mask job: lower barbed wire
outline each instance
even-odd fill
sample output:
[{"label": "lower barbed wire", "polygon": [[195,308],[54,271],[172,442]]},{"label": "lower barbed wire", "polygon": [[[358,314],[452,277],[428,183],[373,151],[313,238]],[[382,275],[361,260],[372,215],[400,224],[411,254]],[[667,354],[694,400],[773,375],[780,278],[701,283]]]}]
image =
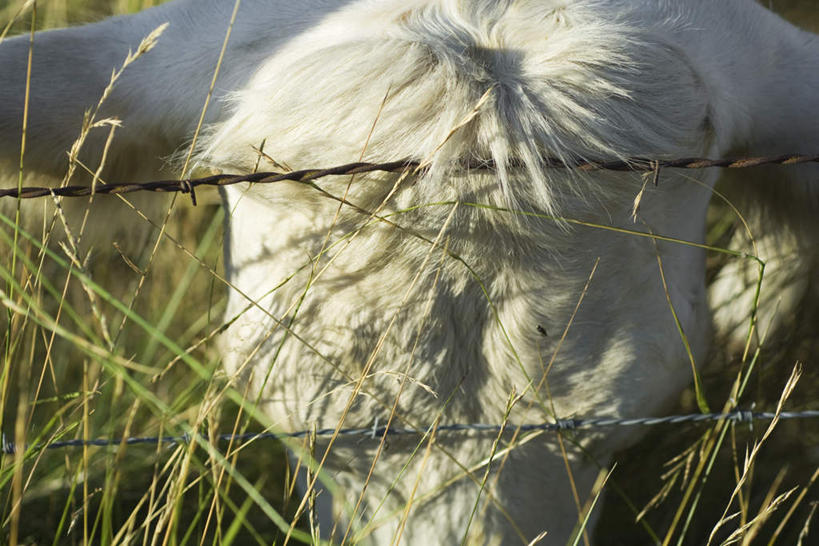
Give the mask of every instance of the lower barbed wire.
[{"label": "lower barbed wire", "polygon": [[[567,431],[618,426],[647,426],[706,422],[724,420],[741,423],[750,423],[761,420],[771,420],[777,417],[776,412],[755,412],[744,410],[739,410],[727,413],[713,413],[678,415],[659,417],[628,418],[594,417],[575,419],[561,419],[551,422],[516,425],[509,423],[502,425],[482,424],[478,423],[441,425],[434,428],[437,434],[473,431],[498,434],[503,430],[508,432]],[[220,434],[212,437],[197,433],[198,441],[215,442],[247,443],[255,440],[298,438],[311,436],[322,437],[337,435],[369,437],[374,440],[385,435],[391,436],[422,435],[430,433],[433,428],[419,429],[378,426],[364,428],[328,428],[290,432],[257,432],[238,434]],[[186,433],[179,436],[168,436],[80,439],[50,442],[25,447],[27,451],[52,450],[73,447],[106,447],[126,445],[188,444],[194,440],[194,434]],[[778,419],[800,419],[819,418],[819,409],[796,412],[779,412]],[[16,444],[2,433],[2,452],[7,455],[16,454]]]}]

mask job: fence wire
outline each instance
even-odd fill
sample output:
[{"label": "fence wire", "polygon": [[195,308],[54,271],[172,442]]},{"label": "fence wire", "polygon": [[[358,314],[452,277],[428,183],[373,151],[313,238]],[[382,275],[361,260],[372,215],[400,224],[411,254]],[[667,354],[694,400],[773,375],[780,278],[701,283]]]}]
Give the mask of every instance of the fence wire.
[{"label": "fence wire", "polygon": [[[547,423],[515,425],[469,424],[452,424],[435,427],[436,433],[450,433],[471,431],[498,434],[503,430],[527,432],[542,431],[571,431],[618,426],[650,426],[674,424],[708,422],[722,420],[739,423],[750,423],[761,420],[772,420],[778,415],[773,412],[758,412],[738,410],[727,413],[712,413],[633,418],[593,417],[577,419],[561,419]],[[88,446],[105,447],[127,445],[188,444],[194,440],[193,435],[187,433],[180,436],[168,436],[80,439],[50,442],[26,447],[26,451],[31,450],[35,451]],[[257,432],[241,434],[220,434],[210,438],[199,433],[199,439],[204,441],[227,442],[243,444],[259,440],[301,438],[309,436],[326,437],[337,433],[334,427],[315,430],[302,430],[294,432]],[[372,427],[364,428],[348,428],[337,431],[340,436],[358,436],[375,440],[385,435],[390,436],[424,435],[432,429],[399,428],[379,426],[377,419]],[[796,412],[780,412],[777,417],[781,420],[819,418],[819,409]],[[7,455],[15,454],[16,445],[2,433],[2,452]]]},{"label": "fence wire", "polygon": [[[417,160],[405,160],[382,163],[359,162],[323,169],[308,169],[286,172],[260,172],[248,174],[221,174],[193,179],[155,181],[140,183],[99,183],[93,186],[31,187],[0,189],[0,198],[5,197],[26,199],[50,196],[69,197],[78,197],[101,194],[124,194],[140,191],[189,193],[195,206],[195,188],[205,186],[227,186],[242,183],[267,184],[284,181],[307,182],[332,175],[349,175],[376,172],[400,172],[425,169]],[[668,168],[688,169],[721,168],[734,169],[756,167],[766,165],[793,165],[807,163],[819,163],[819,155],[788,154],[775,156],[738,158],[730,159],[687,158],[668,160],[655,160],[640,158],[594,162],[588,161],[570,163],[550,158],[543,159],[544,167],[571,169],[587,172],[601,170],[647,172]],[[469,170],[491,170],[496,167],[491,160],[465,163],[459,167]]]},{"label": "fence wire", "polygon": [[[141,183],[100,183],[94,186],[28,187],[0,189],[0,198],[6,197],[26,199],[50,196],[59,197],[79,197],[101,194],[123,194],[141,191],[188,193],[196,205],[195,188],[205,186],[227,186],[242,183],[267,184],[285,181],[308,182],[329,176],[384,172],[392,173],[425,169],[420,162],[410,159],[383,163],[357,162],[324,169],[305,169],[287,172],[260,172],[248,174],[221,174],[193,179],[152,181]],[[777,415],[771,412],[735,411],[727,414],[715,413],[633,418],[592,417],[579,419],[561,419],[548,423],[515,425],[467,424],[454,424],[438,426],[435,431],[447,433],[471,431],[499,434],[501,430],[540,431],[569,431],[616,426],[648,426],[725,420],[741,423],[772,419]],[[772,165],[792,165],[808,163],[819,163],[819,155],[788,154],[775,156],[713,159],[705,158],[687,158],[667,160],[653,160],[641,158],[595,162],[591,161],[569,163],[549,158],[543,160],[544,167],[571,169],[588,172],[601,170],[647,172],[668,168],[687,169],[720,168],[736,169]],[[94,446],[101,447],[127,445],[188,444],[194,439],[191,434],[168,436],[82,439],[49,442],[26,447],[26,450],[50,450],[73,447]],[[214,437],[217,442],[245,443],[257,440],[295,438],[313,435],[317,437],[330,436],[336,433],[335,427],[317,430],[304,430],[286,433],[278,432],[258,432],[242,434],[221,434]],[[422,429],[383,427],[376,422],[372,427],[340,429],[338,435],[376,438],[381,436],[420,435],[429,431]],[[803,419],[819,417],[819,410],[797,412],[780,412],[779,419]],[[493,170],[495,166],[490,160],[460,165],[465,169]],[[16,452],[16,445],[2,433],[2,453],[9,455]],[[205,435],[199,435],[202,440],[209,441]]]}]

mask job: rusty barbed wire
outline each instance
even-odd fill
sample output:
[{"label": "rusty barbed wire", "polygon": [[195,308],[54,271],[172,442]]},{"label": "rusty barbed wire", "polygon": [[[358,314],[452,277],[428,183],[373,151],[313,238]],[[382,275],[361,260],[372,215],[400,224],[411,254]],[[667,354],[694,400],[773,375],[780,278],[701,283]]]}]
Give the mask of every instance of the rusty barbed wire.
[{"label": "rusty barbed wire", "polygon": [[[374,172],[388,172],[393,173],[424,168],[420,162],[410,159],[383,163],[363,162],[351,163],[329,168],[304,169],[288,172],[260,172],[248,174],[220,174],[192,179],[151,181],[140,183],[121,183],[99,184],[95,186],[31,187],[0,189],[0,198],[5,197],[28,199],[48,196],[69,197],[80,197],[93,195],[124,194],[140,191],[159,192],[178,192],[191,194],[195,205],[195,188],[206,186],[227,186],[242,183],[267,184],[285,181],[308,182],[332,175],[350,175]],[[572,169],[585,172],[603,170],[643,172],[649,172],[667,168],[684,169],[722,168],[737,169],[771,165],[792,165],[808,163],[819,163],[819,155],[807,155],[789,154],[776,156],[714,159],[702,158],[687,158],[668,160],[652,160],[641,158],[595,162],[587,161],[570,164],[556,159],[547,158],[543,164],[548,168]],[[462,168],[473,170],[491,170],[495,168],[492,161],[478,161],[464,164]]]}]

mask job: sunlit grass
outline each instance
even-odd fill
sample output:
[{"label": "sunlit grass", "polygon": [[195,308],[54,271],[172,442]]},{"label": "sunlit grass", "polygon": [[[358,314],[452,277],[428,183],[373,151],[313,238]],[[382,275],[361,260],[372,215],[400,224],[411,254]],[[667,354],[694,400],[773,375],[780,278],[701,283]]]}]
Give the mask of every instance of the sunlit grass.
[{"label": "sunlit grass", "polygon": [[[130,214],[134,233],[118,233],[114,241],[88,233],[81,245],[82,228],[49,203],[37,214],[38,205],[26,207],[16,246],[9,217],[3,217],[0,253],[18,256],[16,263],[2,263],[3,328],[5,332],[2,425],[6,440],[30,445],[60,439],[149,435],[180,435],[195,426],[202,432],[231,429],[239,408],[228,399],[212,404],[224,385],[212,340],[222,321],[226,291],[210,271],[221,272],[222,212],[212,195],[195,208],[186,203],[175,208],[152,257],[158,230],[121,205],[118,214]],[[281,448],[269,442],[261,448],[266,456],[235,460],[236,468],[220,476],[221,456],[193,446],[123,446],[116,448],[73,448],[57,451],[28,450],[20,459],[4,455],[0,475],[4,490],[2,543],[38,544],[152,542],[157,532],[162,543],[197,542],[208,537],[269,543],[277,532],[268,515],[281,509],[285,457]],[[38,28],[82,22],[150,6],[153,2],[53,2],[37,4]],[[235,483],[246,469],[265,496],[253,500]],[[4,22],[17,13],[22,2],[0,4]],[[31,21],[31,10],[24,11],[10,31],[24,31]],[[41,242],[49,240],[52,251],[44,252]],[[71,226],[71,235],[65,235],[65,221]]]}]

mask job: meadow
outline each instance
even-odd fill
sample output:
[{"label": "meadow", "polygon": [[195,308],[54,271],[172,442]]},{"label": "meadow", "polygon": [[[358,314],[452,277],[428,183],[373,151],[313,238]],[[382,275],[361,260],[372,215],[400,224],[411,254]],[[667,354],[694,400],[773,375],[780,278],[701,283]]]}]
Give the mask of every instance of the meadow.
[{"label": "meadow", "polygon": [[[0,204],[0,326],[4,331],[0,392],[0,422],[4,443],[12,442],[19,448],[2,456],[0,544],[281,544],[294,517],[297,531],[290,539],[308,542],[316,535],[311,514],[294,515],[299,501],[282,443],[272,440],[214,443],[218,450],[201,442],[38,449],[38,444],[76,439],[172,436],[260,431],[266,426],[225,379],[213,341],[224,327],[225,287],[222,279],[222,211],[216,191],[198,191],[196,207],[188,196],[141,195],[137,198],[97,197],[93,201],[110,201],[85,220],[87,199],[64,206],[48,198],[21,206],[11,198]],[[814,481],[819,477],[819,420],[781,421],[769,435],[766,422],[730,425],[718,450],[709,450],[717,430],[713,424],[665,425],[652,428],[641,442],[618,455],[592,544],[704,544],[732,498],[728,518],[714,543],[808,544],[817,497]],[[796,316],[788,317],[788,335],[762,340],[745,355],[716,342],[703,376],[703,390],[712,408],[722,407],[739,373],[747,384],[740,408],[773,411],[796,364],[803,375],[785,404],[787,411],[819,409],[816,401],[819,309],[807,304]],[[135,12],[160,2],[148,0],[49,0],[37,3],[0,0],[0,37],[56,27],[94,21],[110,15]],[[814,0],[778,0],[765,3],[802,28],[819,31],[819,10]],[[726,247],[741,226],[728,206],[716,204],[708,236],[713,246]],[[699,412],[693,388],[668,413],[687,414]],[[26,185],[56,184],[24,170],[20,176]],[[723,255],[708,256],[711,277],[726,262]],[[761,444],[750,469],[743,468],[747,452]],[[13,187],[19,180],[4,176],[3,187]],[[78,168],[76,181],[88,177]]]}]

